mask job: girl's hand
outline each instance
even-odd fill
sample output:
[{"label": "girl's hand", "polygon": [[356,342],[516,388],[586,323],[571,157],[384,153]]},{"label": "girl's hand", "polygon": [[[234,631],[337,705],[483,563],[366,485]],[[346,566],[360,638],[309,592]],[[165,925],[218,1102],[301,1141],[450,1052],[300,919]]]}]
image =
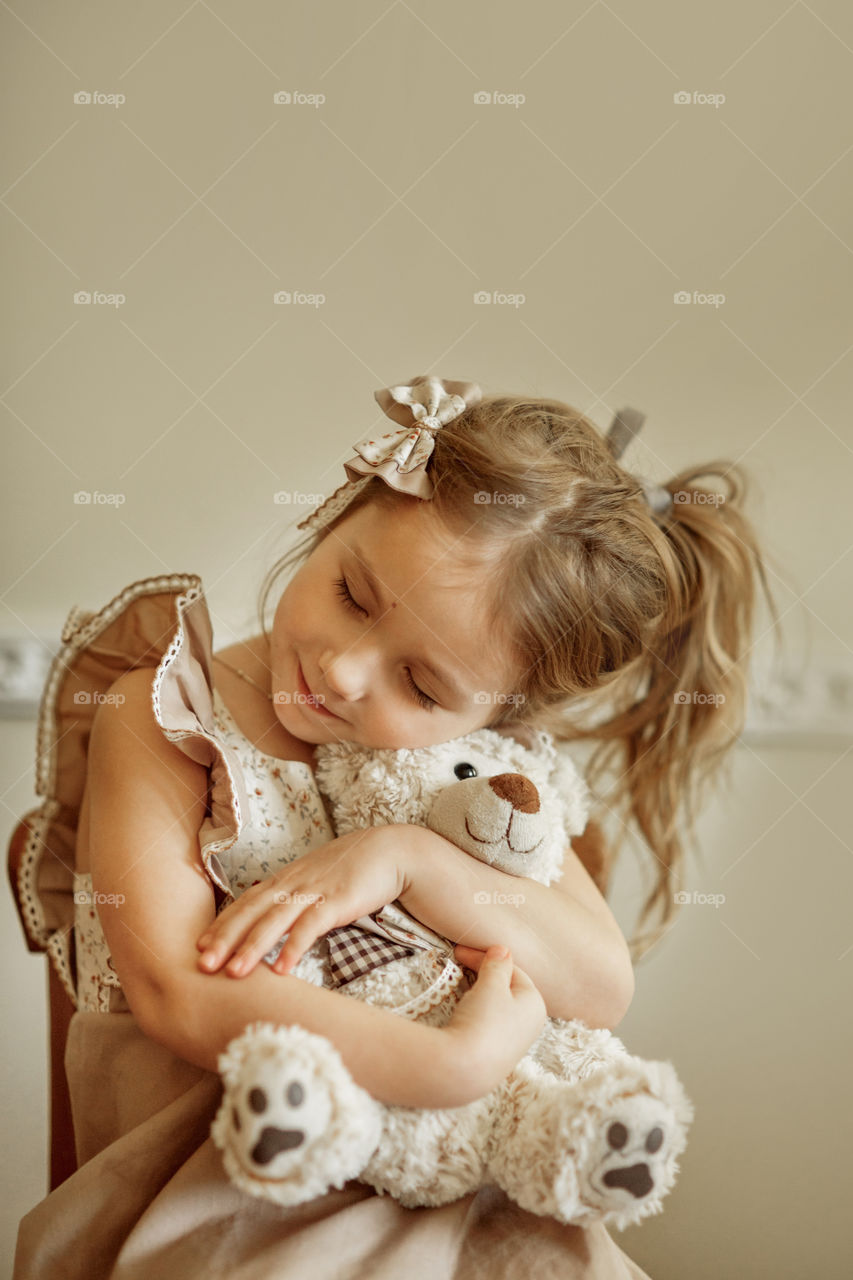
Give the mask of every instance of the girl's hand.
[{"label": "girl's hand", "polygon": [[477,981],[463,996],[443,1030],[458,1038],[460,1046],[460,1068],[469,1071],[475,1080],[480,1080],[481,1097],[501,1083],[538,1037],[547,1019],[547,1010],[543,997],[526,973],[512,963],[511,953],[504,947],[492,946],[486,951],[457,945],[453,950],[457,962],[478,972]]},{"label": "girl's hand", "polygon": [[237,900],[226,907],[198,940],[196,946],[204,952],[198,963],[206,972],[216,972],[230,958],[226,970],[232,976],[245,977],[286,932],[290,936],[272,967],[279,975],[289,971],[316,939],[337,926],[346,925],[396,900],[408,887],[403,864],[403,843],[394,823],[352,832],[300,856],[276,874],[246,890]]}]

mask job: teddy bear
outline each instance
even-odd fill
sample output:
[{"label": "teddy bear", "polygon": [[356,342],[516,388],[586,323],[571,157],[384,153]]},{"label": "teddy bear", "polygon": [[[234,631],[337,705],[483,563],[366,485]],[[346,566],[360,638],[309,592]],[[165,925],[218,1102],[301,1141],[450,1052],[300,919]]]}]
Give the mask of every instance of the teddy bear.
[{"label": "teddy bear", "polygon": [[[662,1199],[673,1186],[694,1110],[671,1063],[633,1057],[612,1032],[549,1016],[537,1040],[499,1086],[468,1105],[442,1110],[384,1105],[354,1083],[332,1042],[299,1026],[254,1022],[228,1044],[218,1060],[224,1095],[210,1131],[231,1180],[246,1192],[286,1206],[303,1202],[355,1178],[408,1207],[443,1205],[487,1184],[496,1185],[525,1210],[579,1226],[599,1220],[622,1229],[662,1210]],[[560,875],[567,842],[586,828],[591,800],[586,784],[567,754],[542,730],[522,741],[486,727],[444,744],[414,749],[380,749],[340,741],[316,746],[316,778],[338,835],[373,824],[399,822],[425,824],[472,856],[517,877],[520,897],[527,876],[547,885]],[[439,1027],[445,1024],[474,977],[453,958],[453,943],[425,926],[396,902],[316,940],[292,971],[295,976]],[[285,939],[263,958],[272,964]]]}]

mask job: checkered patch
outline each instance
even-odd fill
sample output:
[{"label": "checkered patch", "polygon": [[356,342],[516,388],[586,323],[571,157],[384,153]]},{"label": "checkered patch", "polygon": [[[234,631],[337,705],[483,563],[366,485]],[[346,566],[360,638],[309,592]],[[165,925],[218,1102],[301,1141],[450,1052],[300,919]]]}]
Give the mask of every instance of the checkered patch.
[{"label": "checkered patch", "polygon": [[331,973],[336,985],[341,986],[373,970],[398,958],[412,954],[415,948],[385,939],[355,924],[333,928],[327,935]]}]

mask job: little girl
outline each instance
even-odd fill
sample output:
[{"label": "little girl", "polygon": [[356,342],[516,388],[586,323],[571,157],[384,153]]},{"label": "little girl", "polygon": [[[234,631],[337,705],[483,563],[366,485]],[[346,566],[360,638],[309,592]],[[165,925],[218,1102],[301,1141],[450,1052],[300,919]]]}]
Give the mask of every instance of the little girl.
[{"label": "little girl", "polygon": [[[226,1185],[207,1131],[218,1101],[217,1055],[251,1021],[295,1022],[332,1040],[355,1081],[387,1104],[456,1107],[493,1089],[534,1041],[547,1014],[613,1028],[633,997],[631,954],[603,896],[609,870],[593,835],[567,852],[563,878],[550,888],[525,880],[525,904],[500,906],[507,875],[471,859],[430,830],[393,823],[335,839],[313,780],[314,746],[338,740],[389,748],[429,746],[486,725],[524,740],[541,728],[563,739],[593,738],[622,750],[620,785],[606,807],[636,820],[658,865],[658,877],[641,919],[659,907],[658,933],[634,942],[635,958],[651,945],[673,913],[671,883],[682,853],[674,821],[698,774],[719,762],[744,723],[744,678],[757,578],[768,591],[755,537],[739,507],[739,470],[722,462],[682,473],[663,488],[643,484],[617,462],[637,420],[623,414],[605,440],[582,415],[553,400],[482,396],[477,385],[423,377],[375,393],[391,428],[357,444],[344,484],[305,522],[308,541],[269,574],[260,601],[261,634],[216,655],[198,578],[153,579],[132,585],[96,617],[68,619],[60,695],[49,679],[42,714],[74,683],[88,682],[91,733],[74,843],[76,1006],[66,1056],[80,1169],[21,1222],[16,1277],[51,1276],[67,1244],[63,1275],[173,1274],[304,1275],[300,1242],[322,1204],[361,1213],[346,1247],[332,1218],[309,1248],[312,1275],[356,1275],[371,1244],[370,1275],[448,1276],[501,1275],[488,1191],[438,1210],[407,1210],[357,1184],[286,1212]],[[429,928],[457,942],[455,957],[478,976],[446,1027],[427,1026],[298,980],[288,973],[316,938],[396,900]],[[527,1270],[559,1257],[568,1276],[641,1275],[602,1229],[560,1228],[519,1211],[513,1220],[513,1264]],[[279,598],[269,634],[265,607],[275,580],[296,559],[301,565]],[[69,727],[52,748],[68,779],[77,731]],[[725,501],[692,485],[704,473],[730,482]],[[42,844],[55,850],[60,824],[44,805]],[[32,898],[37,904],[49,879],[32,859]],[[284,934],[287,940],[274,964],[258,963]],[[390,1220],[409,1223],[403,1237],[385,1240]],[[44,940],[51,924],[44,912],[31,931]],[[432,1222],[428,1256],[414,1240]]]}]

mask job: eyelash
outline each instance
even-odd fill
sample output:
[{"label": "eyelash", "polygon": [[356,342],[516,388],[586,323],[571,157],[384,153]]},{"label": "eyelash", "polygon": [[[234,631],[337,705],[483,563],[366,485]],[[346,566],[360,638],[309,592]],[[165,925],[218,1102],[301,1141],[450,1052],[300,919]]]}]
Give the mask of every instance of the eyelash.
[{"label": "eyelash", "polygon": [[[355,601],[344,578],[340,578],[335,581],[335,585],[338,594],[347,608],[361,616],[366,616],[367,611]],[[405,672],[409,687],[415,699],[424,710],[431,710],[439,704],[418,688],[411,675],[410,669],[406,667]]]}]

